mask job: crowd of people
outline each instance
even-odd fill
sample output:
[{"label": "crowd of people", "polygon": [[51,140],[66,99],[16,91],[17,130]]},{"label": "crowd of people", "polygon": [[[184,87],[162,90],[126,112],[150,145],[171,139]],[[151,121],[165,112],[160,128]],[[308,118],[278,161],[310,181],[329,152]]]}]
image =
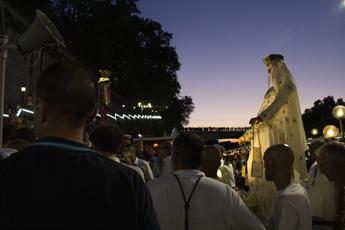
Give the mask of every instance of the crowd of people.
[{"label": "crowd of people", "polygon": [[88,68],[78,63],[58,62],[48,67],[37,81],[34,120],[34,130],[8,125],[4,126],[3,146],[0,152],[0,221],[2,229],[164,229],[271,229],[275,230],[290,229],[343,229],[345,170],[345,144],[335,141],[314,140],[309,147],[313,161],[305,184],[295,182],[293,177],[294,153],[289,146],[282,144],[271,145],[263,155],[266,179],[275,185],[277,194],[269,216],[265,218],[256,215],[255,211],[247,207],[245,193],[251,188],[246,186],[245,178],[248,147],[230,153],[218,144],[206,144],[197,134],[180,134],[171,141],[162,141],[156,149],[150,146],[145,146],[142,140],[135,142],[115,125],[101,124],[86,135],[85,128],[92,123],[97,112],[98,91],[96,78]]}]

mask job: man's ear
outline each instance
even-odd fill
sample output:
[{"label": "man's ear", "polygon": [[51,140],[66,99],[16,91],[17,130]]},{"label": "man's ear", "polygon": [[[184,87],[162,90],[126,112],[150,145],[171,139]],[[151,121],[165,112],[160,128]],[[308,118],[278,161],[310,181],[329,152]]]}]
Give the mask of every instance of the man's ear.
[{"label": "man's ear", "polygon": [[94,120],[97,114],[98,110],[99,109],[95,108],[92,113],[90,113],[86,120],[86,125],[87,125],[91,124]]},{"label": "man's ear", "polygon": [[37,116],[39,122],[42,123],[46,122],[47,121],[48,113],[48,107],[47,103],[41,98],[39,97],[36,98],[35,109],[35,116]]}]

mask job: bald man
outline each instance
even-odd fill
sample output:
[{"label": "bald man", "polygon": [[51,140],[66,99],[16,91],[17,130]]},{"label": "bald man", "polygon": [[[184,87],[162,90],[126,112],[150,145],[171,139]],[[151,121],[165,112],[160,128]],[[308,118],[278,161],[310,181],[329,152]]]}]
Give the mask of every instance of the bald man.
[{"label": "bald man", "polygon": [[221,154],[218,148],[213,145],[208,145],[204,147],[204,151],[205,153],[202,165],[202,169],[207,177],[211,177],[212,178],[217,179],[217,171],[221,164]]},{"label": "bald man", "polygon": [[293,183],[292,181],[294,170],[293,172],[294,154],[289,146],[281,144],[270,146],[265,152],[264,157],[265,175],[267,180],[273,182],[277,190],[278,195],[276,201],[271,210],[269,217],[268,225],[270,230],[312,230],[312,219],[310,202],[306,190],[299,184]]}]

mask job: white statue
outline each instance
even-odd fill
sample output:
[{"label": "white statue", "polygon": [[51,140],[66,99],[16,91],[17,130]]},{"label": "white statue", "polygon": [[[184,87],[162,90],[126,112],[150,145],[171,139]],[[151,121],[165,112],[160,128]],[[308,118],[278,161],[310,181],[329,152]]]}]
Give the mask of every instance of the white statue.
[{"label": "white statue", "polygon": [[307,176],[305,157],[304,153],[307,148],[306,139],[301,114],[298,95],[295,83],[284,61],[284,56],[277,54],[272,54],[263,59],[269,73],[269,87],[265,95],[264,100],[260,109],[257,117],[251,119],[249,124],[252,124],[252,130],[244,135],[245,141],[251,141],[251,149],[247,163],[248,171],[248,181],[251,191],[257,195],[255,199],[262,203],[262,207],[264,215],[268,213],[274,199],[275,190],[273,184],[265,180],[262,157],[266,149],[272,145],[279,144],[286,144],[294,151],[294,157],[295,181],[303,181]]}]

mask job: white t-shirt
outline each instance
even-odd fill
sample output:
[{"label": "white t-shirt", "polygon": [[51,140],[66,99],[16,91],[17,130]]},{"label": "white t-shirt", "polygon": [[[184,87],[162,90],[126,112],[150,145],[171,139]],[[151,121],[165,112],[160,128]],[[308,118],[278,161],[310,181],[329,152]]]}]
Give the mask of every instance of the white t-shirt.
[{"label": "white t-shirt", "polygon": [[146,183],[154,178],[152,170],[148,162],[142,159],[136,158],[135,162],[133,163],[136,165],[141,169],[144,175],[145,181]]},{"label": "white t-shirt", "polygon": [[231,163],[229,164],[223,164],[218,168],[217,175],[217,179],[222,182],[228,185],[233,188],[237,187],[236,186],[235,181],[235,177],[232,164]]},{"label": "white t-shirt", "polygon": [[[173,173],[179,176],[187,200],[193,187],[199,176],[202,176],[191,198],[189,212],[189,229],[208,230],[220,230],[224,229],[228,230],[233,229],[250,230],[254,229],[263,230],[265,229],[259,220],[245,205],[236,192],[227,185],[211,178],[205,177],[204,173],[198,170],[178,170]],[[184,200],[176,178],[172,174],[152,180],[147,184],[152,196],[154,206],[158,220],[162,230],[184,230],[185,213],[184,204]]]},{"label": "white t-shirt", "polygon": [[126,166],[132,169],[137,172],[144,182],[145,182],[145,179],[143,171],[137,166],[133,165],[131,165],[121,162],[119,158],[118,158],[114,155],[110,156],[108,156],[108,158],[116,162]]},{"label": "white t-shirt", "polygon": [[162,161],[162,167],[160,172],[160,176],[158,177],[161,177],[169,175],[173,170],[173,168],[171,156],[169,156],[165,158]]},{"label": "white t-shirt", "polygon": [[300,184],[292,183],[284,189],[278,191],[277,199],[271,211],[268,223],[269,227],[268,230],[312,230],[312,217],[310,204],[308,196],[306,191]]},{"label": "white t-shirt", "polygon": [[336,188],[334,182],[330,182],[326,176],[320,172],[320,169],[316,161],[311,167],[308,175],[308,179],[305,185],[309,198],[311,206],[312,212],[312,216],[316,216],[322,218],[326,220],[333,221],[335,217],[337,204],[336,203],[336,196],[337,198]]}]

